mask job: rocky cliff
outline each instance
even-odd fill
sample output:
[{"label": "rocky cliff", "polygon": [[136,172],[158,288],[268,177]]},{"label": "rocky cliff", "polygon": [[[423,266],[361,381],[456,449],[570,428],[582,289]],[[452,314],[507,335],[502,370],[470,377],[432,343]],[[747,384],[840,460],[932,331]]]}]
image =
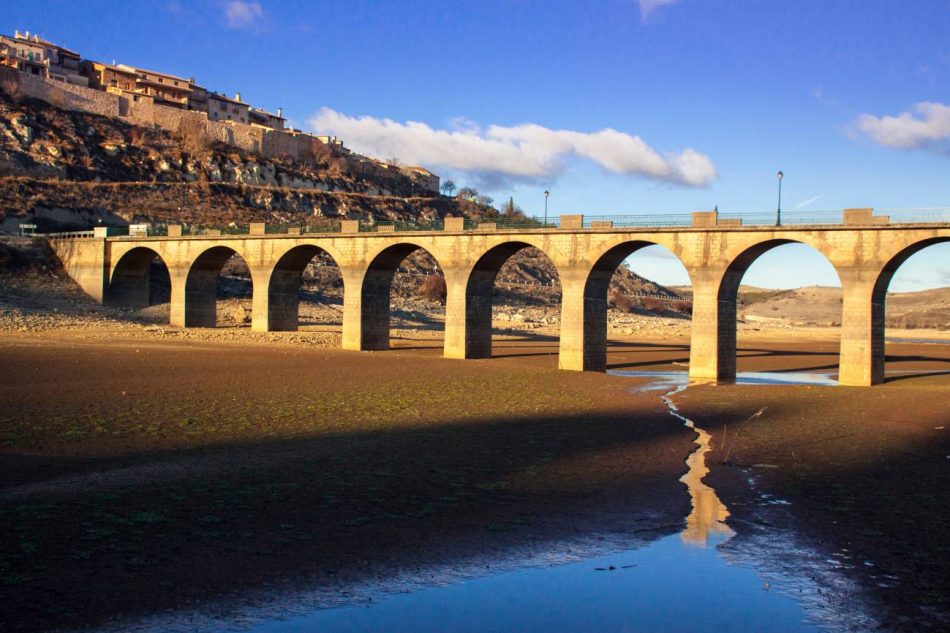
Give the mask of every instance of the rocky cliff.
[{"label": "rocky cliff", "polygon": [[477,215],[486,209],[464,208],[455,199],[430,194],[423,197],[415,182],[399,171],[362,173],[360,163],[328,149],[315,152],[312,161],[265,159],[184,130],[177,134],[130,125],[120,119],[62,110],[35,99],[13,97],[0,90],[0,220],[8,231],[22,220],[34,222],[48,230],[86,228],[93,224],[120,225],[138,221],[179,222],[211,225],[257,221],[308,223],[315,218],[383,219],[387,220],[434,219],[450,214]]}]

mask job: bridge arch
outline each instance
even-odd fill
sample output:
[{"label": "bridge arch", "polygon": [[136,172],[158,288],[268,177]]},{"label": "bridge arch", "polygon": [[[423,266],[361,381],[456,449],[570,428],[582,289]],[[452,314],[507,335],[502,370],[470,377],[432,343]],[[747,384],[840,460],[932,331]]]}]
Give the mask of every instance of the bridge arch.
[{"label": "bridge arch", "polygon": [[[408,257],[420,249],[432,257],[440,271],[444,271],[440,258],[429,248],[419,243],[406,241],[386,246],[373,256],[364,272],[358,285],[359,299],[359,337],[358,348],[362,350],[385,350],[390,348],[390,315],[392,287],[393,279],[400,265]],[[351,337],[344,331],[344,344],[346,347]],[[346,288],[345,293],[352,292]]]},{"label": "bridge arch", "polygon": [[[236,255],[247,265],[247,258],[232,247],[222,245],[208,248],[201,252],[191,263],[185,278],[184,297],[184,327],[215,327],[217,323],[217,292],[218,280],[225,266]],[[254,291],[252,278],[252,292]]]},{"label": "bridge arch", "polygon": [[[104,304],[116,306],[135,308],[141,308],[169,300],[164,291],[159,297],[155,282],[170,289],[172,281],[167,264],[157,251],[149,247],[139,246],[131,249],[121,255],[112,268],[105,296]],[[154,272],[162,276],[154,279]]]},{"label": "bridge arch", "polygon": [[300,244],[289,249],[279,257],[269,275],[267,283],[267,320],[266,325],[255,324],[256,329],[271,331],[297,331],[299,324],[299,315],[300,293],[304,272],[313,259],[319,257],[330,261],[339,269],[339,259],[326,247],[313,244]]},{"label": "bridge arch", "polygon": [[916,254],[932,246],[939,244],[950,244],[950,236],[929,238],[903,245],[897,252],[891,254],[890,258],[885,262],[874,279],[871,295],[871,325],[870,330],[871,372],[871,384],[878,384],[884,382],[886,357],[885,349],[886,329],[886,305],[888,289],[895,275],[903,264]]},{"label": "bridge arch", "polygon": [[745,275],[754,262],[766,253],[780,246],[791,244],[801,244],[820,254],[835,272],[840,284],[842,275],[822,243],[807,239],[795,239],[779,237],[762,241],[745,248],[731,258],[718,281],[716,292],[716,306],[717,314],[714,323],[716,328],[718,364],[716,380],[729,381],[735,379],[737,360],[738,298],[739,287]]},{"label": "bridge arch", "polygon": [[464,340],[461,354],[456,349],[452,355],[467,358],[490,358],[492,354],[492,324],[495,282],[504,265],[516,254],[527,249],[534,249],[549,262],[555,271],[559,285],[561,277],[560,271],[552,258],[537,244],[524,240],[503,241],[491,247],[479,256],[460,284],[464,290]]},{"label": "bridge arch", "polygon": [[582,336],[583,342],[582,357],[583,369],[589,371],[602,371],[606,370],[608,329],[608,312],[609,306],[608,289],[614,275],[625,260],[642,249],[658,245],[675,257],[677,262],[689,273],[682,261],[667,245],[651,240],[632,239],[611,245],[595,259],[583,282],[583,313]]}]

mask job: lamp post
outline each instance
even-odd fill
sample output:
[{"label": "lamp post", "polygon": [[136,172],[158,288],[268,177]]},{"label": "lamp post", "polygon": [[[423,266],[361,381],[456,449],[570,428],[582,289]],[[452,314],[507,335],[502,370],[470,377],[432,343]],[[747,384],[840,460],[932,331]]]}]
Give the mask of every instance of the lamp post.
[{"label": "lamp post", "polygon": [[549,191],[545,189],[544,194],[544,201],[545,199],[544,208],[544,228],[547,228],[548,202]]},{"label": "lamp post", "polygon": [[781,187],[784,174],[781,170],[777,172],[778,186],[778,200],[776,222],[776,226],[781,226]]}]

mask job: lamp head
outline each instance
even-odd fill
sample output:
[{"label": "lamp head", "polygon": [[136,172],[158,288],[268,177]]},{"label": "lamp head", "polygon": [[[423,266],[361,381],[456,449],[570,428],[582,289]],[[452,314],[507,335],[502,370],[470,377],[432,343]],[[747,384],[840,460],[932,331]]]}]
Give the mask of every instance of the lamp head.
[{"label": "lamp head", "polygon": [[778,180],[780,181],[782,180],[784,175],[782,171],[778,171],[777,176]]}]

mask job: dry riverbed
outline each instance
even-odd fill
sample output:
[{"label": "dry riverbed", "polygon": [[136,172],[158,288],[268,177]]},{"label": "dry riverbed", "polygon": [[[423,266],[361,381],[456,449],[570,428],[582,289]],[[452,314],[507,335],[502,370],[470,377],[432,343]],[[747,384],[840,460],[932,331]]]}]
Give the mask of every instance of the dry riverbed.
[{"label": "dry riverbed", "polygon": [[[8,311],[0,323],[26,322],[0,333],[0,402],[0,619],[11,631],[125,622],[127,617],[251,601],[306,586],[342,597],[357,583],[451,566],[500,565],[552,550],[566,556],[640,542],[679,530],[688,511],[688,497],[679,481],[693,436],[669,415],[655,394],[630,392],[635,379],[557,371],[557,328],[529,310],[505,308],[496,323],[495,359],[457,362],[441,358],[441,322],[422,306],[402,305],[394,317],[393,352],[341,352],[333,305],[322,305],[298,333],[255,334],[245,326],[186,331],[161,325],[161,306],[136,314],[92,308],[76,299],[89,314]],[[685,413],[713,434],[712,481],[730,508],[741,538],[778,521],[830,556],[845,550],[876,599],[886,628],[912,630],[921,622],[939,631],[947,612],[946,435],[950,375],[920,376],[914,372],[950,370],[950,345],[889,344],[889,369],[909,372],[883,387],[867,389],[784,387],[692,387],[679,397]],[[837,359],[836,328],[804,330],[740,330],[739,370],[834,371]],[[685,370],[690,349],[680,324],[650,323],[629,336],[615,322],[608,364],[617,369]],[[735,424],[764,405],[768,411],[735,435]],[[221,303],[221,317],[243,313],[233,301]],[[791,506],[762,503],[763,494],[791,501]]]},{"label": "dry riverbed", "polygon": [[679,479],[692,435],[671,421],[657,398],[627,392],[628,380],[600,375],[558,372],[550,349],[519,345],[506,349],[517,356],[472,362],[445,361],[432,349],[363,354],[287,344],[150,339],[117,331],[107,340],[78,333],[0,336],[0,362],[7,370],[0,388],[4,408],[0,418],[0,580],[0,618],[9,630],[46,630],[57,626],[91,624],[292,589],[302,584],[341,591],[354,582],[483,558],[495,567],[507,557],[523,558],[558,543],[563,551],[616,541],[628,545],[677,530],[689,504]]}]

